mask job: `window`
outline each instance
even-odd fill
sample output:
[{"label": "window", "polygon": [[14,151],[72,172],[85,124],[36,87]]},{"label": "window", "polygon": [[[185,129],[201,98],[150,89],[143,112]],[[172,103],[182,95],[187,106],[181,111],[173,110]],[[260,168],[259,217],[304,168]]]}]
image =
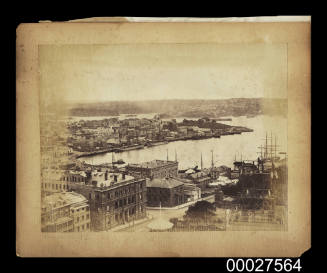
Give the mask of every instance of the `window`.
[{"label": "window", "polygon": [[87,214],[86,217],[87,221],[89,218],[89,214]]},{"label": "window", "polygon": [[79,232],[80,231],[80,227],[77,227],[77,231]]},{"label": "window", "polygon": [[84,214],[82,217],[82,221],[84,221]]},{"label": "window", "polygon": [[56,190],[58,190],[58,184],[56,184]]},{"label": "window", "polygon": [[86,226],[87,228],[88,230],[89,228],[89,224],[88,222]]},{"label": "window", "polygon": [[77,217],[77,222],[79,222],[79,217]]}]

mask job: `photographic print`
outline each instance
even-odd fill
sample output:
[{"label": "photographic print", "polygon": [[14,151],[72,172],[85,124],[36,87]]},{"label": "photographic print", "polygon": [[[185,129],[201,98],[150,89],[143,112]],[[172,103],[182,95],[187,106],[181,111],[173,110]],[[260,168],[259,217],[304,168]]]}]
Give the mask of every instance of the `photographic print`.
[{"label": "photographic print", "polygon": [[[34,54],[37,58],[36,84],[38,91],[37,131],[39,135],[39,188],[32,194],[37,195],[38,209],[33,208],[38,235],[59,247],[71,238],[94,242],[93,249],[99,240],[122,241],[118,238],[134,238],[141,243],[151,237],[170,241],[177,236],[189,241],[195,236],[214,236],[223,242],[228,234],[240,234],[232,237],[263,234],[261,238],[272,235],[285,240],[295,224],[289,219],[294,207],[290,199],[291,183],[289,172],[291,154],[290,139],[291,102],[290,77],[294,77],[294,65],[289,61],[294,45],[269,33],[258,30],[260,38],[245,42],[240,39],[212,42],[208,33],[206,41],[187,38],[190,31],[186,23],[162,29],[163,39],[145,38],[140,42],[136,37],[137,33],[153,33],[149,28],[152,24],[142,25],[137,29],[122,28],[110,23],[108,41],[86,42],[82,39],[71,42],[58,34],[60,42],[39,42],[34,48]],[[157,256],[184,255],[167,243],[167,249]],[[136,253],[122,254],[129,245],[125,244],[113,256],[130,256]],[[219,254],[212,251],[206,255],[235,254],[236,242],[232,250]],[[135,38],[125,41],[123,36],[134,30]],[[85,30],[79,29],[80,38],[93,26],[90,22]],[[197,33],[204,27],[198,24],[192,24]],[[64,255],[80,256],[77,250]],[[217,23],[206,27],[222,29]],[[145,249],[137,255],[150,256]],[[73,28],[79,23],[65,23]],[[234,24],[232,33],[239,33]],[[187,37],[175,38],[176,33]],[[90,251],[89,256],[99,255]],[[111,37],[116,37],[117,41],[112,42]],[[310,94],[310,88],[303,91]],[[53,33],[48,28],[45,33]]]}]

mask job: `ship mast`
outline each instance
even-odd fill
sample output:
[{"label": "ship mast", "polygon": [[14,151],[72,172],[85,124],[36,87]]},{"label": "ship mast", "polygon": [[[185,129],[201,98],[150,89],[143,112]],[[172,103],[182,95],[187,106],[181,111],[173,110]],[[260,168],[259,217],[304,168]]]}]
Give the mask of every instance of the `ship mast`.
[{"label": "ship mast", "polygon": [[267,152],[268,146],[268,141],[267,132],[266,132],[265,147],[265,152],[264,157],[265,159],[269,156],[267,156],[268,150]]},{"label": "ship mast", "polygon": [[169,161],[168,154],[168,149],[166,150],[167,154],[167,163]]},{"label": "ship mast", "polygon": [[261,145],[261,146],[257,148],[260,149],[260,152],[257,152],[260,154],[261,160],[263,157],[263,152],[264,146]]},{"label": "ship mast", "polygon": [[270,153],[271,160],[273,163],[273,141],[272,130],[271,133],[271,138]]},{"label": "ship mast", "polygon": [[277,137],[275,134],[275,157],[277,157]]},{"label": "ship mast", "polygon": [[213,154],[213,150],[211,150],[212,155],[211,166],[212,172],[214,167]]},{"label": "ship mast", "polygon": [[114,156],[114,152],[112,152],[112,166],[113,166],[115,161]]},{"label": "ship mast", "polygon": [[201,171],[203,168],[203,163],[202,156],[202,152],[201,154]]}]

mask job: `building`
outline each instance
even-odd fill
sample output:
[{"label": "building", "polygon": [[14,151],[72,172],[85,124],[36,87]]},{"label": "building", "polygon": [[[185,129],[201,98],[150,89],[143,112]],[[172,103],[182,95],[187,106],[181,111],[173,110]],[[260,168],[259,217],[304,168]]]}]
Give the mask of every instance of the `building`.
[{"label": "building", "polygon": [[62,192],[65,191],[69,191],[71,182],[72,183],[79,182],[86,182],[88,178],[86,172],[82,171],[75,171],[71,170],[67,171],[59,170],[48,170],[42,172],[41,181],[41,186],[42,194],[44,195],[48,195],[54,193]]},{"label": "building", "polygon": [[193,184],[191,183],[184,183],[184,189],[185,201],[188,202],[195,201],[201,198],[201,189]]},{"label": "building", "polygon": [[150,180],[149,178],[146,182],[147,192],[147,206],[152,207],[159,207],[160,205],[164,207],[172,207],[180,205],[185,203],[184,184],[176,179],[171,177],[167,177],[165,178],[157,178]]},{"label": "building", "polygon": [[201,191],[205,191],[208,187],[209,183],[213,180],[212,179],[210,176],[208,171],[204,170],[199,171],[195,171],[191,169],[189,169],[189,170],[179,175],[179,179],[184,182],[187,183],[191,183],[201,189]]},{"label": "building", "polygon": [[86,183],[71,183],[71,189],[85,196],[89,201],[91,216],[91,229],[95,231],[101,231],[108,230],[116,226],[147,217],[146,216],[146,210],[145,206],[146,202],[146,183],[144,178],[137,179],[123,173],[113,173],[97,171],[92,171],[90,176]]},{"label": "building", "polygon": [[130,164],[126,166],[126,170],[129,174],[148,178],[159,178],[172,177],[176,177],[178,173],[178,162],[174,161],[154,160],[152,161],[146,162],[138,164]]},{"label": "building", "polygon": [[90,230],[90,214],[89,207],[87,199],[83,196],[77,193],[73,192],[62,192],[60,193],[54,193],[43,198],[42,201],[41,224],[41,228],[42,232],[81,232]]}]

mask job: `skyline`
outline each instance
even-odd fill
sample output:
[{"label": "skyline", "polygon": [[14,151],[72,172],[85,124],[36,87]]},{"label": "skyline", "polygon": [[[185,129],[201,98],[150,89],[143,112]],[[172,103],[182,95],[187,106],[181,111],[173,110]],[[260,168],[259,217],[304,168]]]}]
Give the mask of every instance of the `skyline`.
[{"label": "skyline", "polygon": [[70,45],[56,46],[42,45],[39,49],[40,73],[40,91],[50,100],[56,98],[62,101],[72,102],[121,101],[135,101],[173,99],[206,99],[210,100],[236,98],[255,98],[259,97],[272,98],[287,98],[287,49],[285,44],[146,44],[128,45]]},{"label": "skyline", "polygon": [[270,98],[260,97],[252,97],[248,98],[244,97],[234,97],[230,98],[212,99],[176,99],[172,98],[168,99],[158,99],[130,100],[82,100],[77,100],[79,99],[73,100],[66,100],[65,103],[70,104],[79,103],[83,104],[84,103],[101,103],[120,102],[138,102],[165,101],[212,101],[227,100],[231,100],[250,99],[263,99],[282,100],[287,100],[287,98],[280,98],[274,97]]}]

